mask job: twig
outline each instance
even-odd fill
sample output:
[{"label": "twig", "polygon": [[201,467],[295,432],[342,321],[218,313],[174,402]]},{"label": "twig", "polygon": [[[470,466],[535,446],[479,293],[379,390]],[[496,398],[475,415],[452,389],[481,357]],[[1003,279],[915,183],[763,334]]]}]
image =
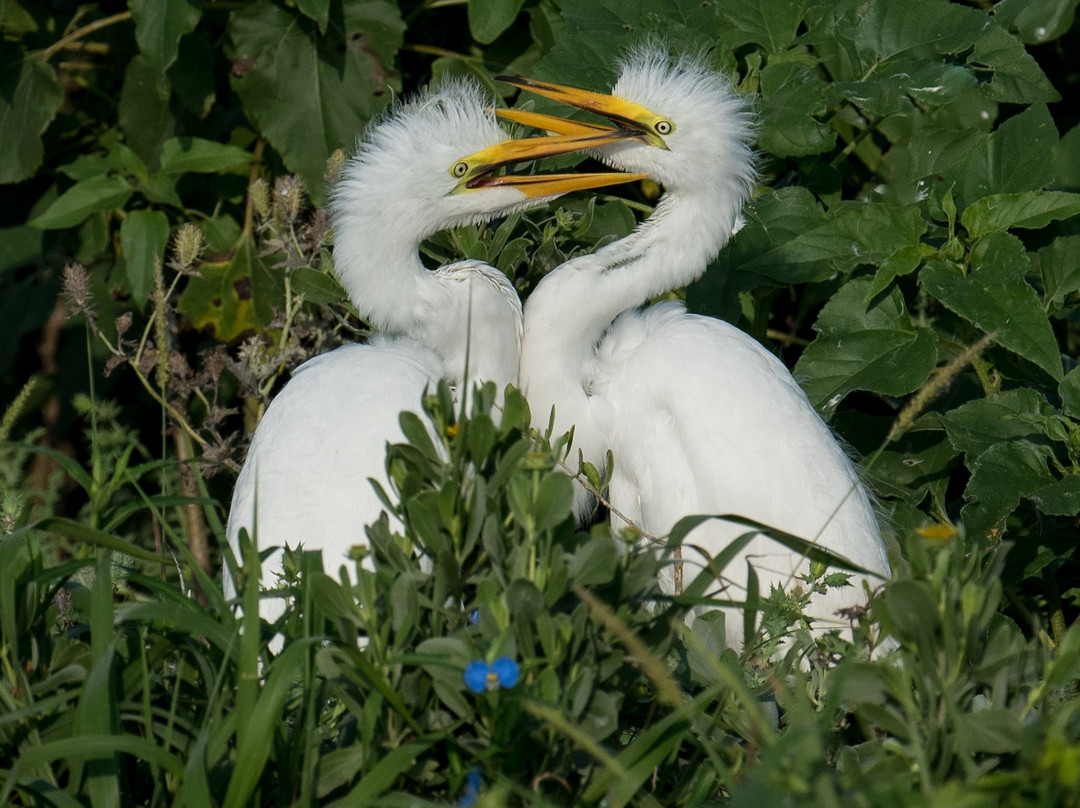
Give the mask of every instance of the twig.
[{"label": "twig", "polygon": [[70,44],[84,37],[101,29],[132,18],[130,10],[100,19],[81,28],[62,38],[40,53],[38,58],[45,63],[59,51],[65,48]]}]

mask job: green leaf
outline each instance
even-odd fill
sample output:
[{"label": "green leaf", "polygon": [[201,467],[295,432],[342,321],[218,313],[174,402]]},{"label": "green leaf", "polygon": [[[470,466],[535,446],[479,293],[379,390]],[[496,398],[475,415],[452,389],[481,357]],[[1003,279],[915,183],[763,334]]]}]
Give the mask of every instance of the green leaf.
[{"label": "green leaf", "polygon": [[169,225],[167,217],[162,212],[143,209],[128,212],[121,225],[120,235],[125,271],[132,296],[140,307],[152,291],[156,262],[164,263],[164,256],[169,236]]},{"label": "green leaf", "polygon": [[512,25],[523,5],[524,0],[469,0],[467,12],[470,32],[475,40],[483,44],[489,44]]},{"label": "green leaf", "polygon": [[973,202],[990,194],[1005,194],[1039,190],[1048,185],[1054,177],[1054,164],[1048,157],[1058,143],[1057,129],[1045,105],[1039,104],[1032,106],[1005,121],[996,131],[982,139],[958,162],[945,171],[940,185],[945,190],[951,187],[958,207],[964,209]]},{"label": "green leaf", "polygon": [[196,137],[185,136],[170,138],[162,144],[160,171],[182,173],[186,172],[213,173],[245,165],[251,162],[253,156],[245,149]]},{"label": "green leaf", "polygon": [[993,333],[997,343],[1034,363],[1059,381],[1064,376],[1056,338],[1035,291],[1025,280],[1029,262],[1023,244],[1013,236],[1003,233],[992,233],[978,241],[972,250],[970,272],[965,278],[958,269],[939,261],[929,262],[920,272],[920,282],[927,293],[987,334]]},{"label": "green leaf", "polygon": [[948,104],[976,85],[976,77],[968,70],[959,66],[942,63],[928,63],[922,59],[890,63],[887,70],[882,68],[872,74],[872,78],[849,82],[835,82],[833,87],[868,115],[875,117],[909,114],[916,112],[915,102],[926,108],[938,108]]},{"label": "green leaf", "polygon": [[315,202],[325,199],[324,182],[325,162],[334,149],[350,146],[372,116],[388,104],[401,85],[394,67],[396,53],[402,42],[404,27],[397,6],[381,0],[365,2],[351,0],[342,4],[343,16],[329,19],[325,35],[320,35],[306,19],[270,3],[256,3],[231,14],[227,31],[232,44],[231,57],[244,67],[230,78],[249,115],[283,158],[290,170],[302,176]]},{"label": "green leaf", "polygon": [[895,287],[869,305],[864,298],[872,280],[867,277],[849,281],[826,305],[814,326],[819,335],[804,352],[794,371],[814,405],[829,414],[846,395],[853,390],[866,390],[892,396],[906,395],[916,390],[925,382],[937,361],[936,338],[932,330],[912,325],[901,292]]},{"label": "green leaf", "polygon": [[308,649],[315,638],[291,642],[270,664],[269,674],[260,688],[252,710],[239,716],[237,721],[244,726],[238,726],[235,762],[222,803],[225,808],[239,808],[248,804],[251,794],[255,791],[273,747],[271,740],[280,721],[283,706],[306,660]]},{"label": "green leaf", "polygon": [[298,0],[297,5],[301,12],[318,23],[320,31],[325,32],[329,16],[330,6],[330,0]]},{"label": "green leaf", "polygon": [[1038,392],[1025,388],[1016,388],[984,398],[975,399],[950,411],[942,417],[950,441],[957,450],[967,453],[971,461],[997,444],[1020,441],[1044,442],[1045,432],[1039,428],[1040,419],[1054,415],[1056,411]]},{"label": "green leaf", "polygon": [[412,766],[418,757],[432,745],[430,741],[422,741],[403,745],[381,755],[378,763],[366,772],[364,776],[342,801],[346,805],[373,805],[378,797],[393,786],[396,779],[407,769]]},{"label": "green leaf", "polygon": [[1080,367],[1075,367],[1066,374],[1058,389],[1065,415],[1076,420],[1080,420]]},{"label": "green leaf", "polygon": [[882,494],[901,498],[913,505],[920,505],[929,492],[936,504],[944,503],[953,459],[958,455],[958,451],[948,439],[937,415],[932,412],[919,420],[897,440],[890,442],[867,471],[874,481],[874,489]]},{"label": "green leaf", "polygon": [[77,226],[94,213],[110,211],[123,206],[132,193],[132,189],[126,180],[117,176],[110,175],[93,177],[78,182],[58,198],[40,215],[29,221],[30,226],[42,229],[64,229]]},{"label": "green leaf", "polygon": [[992,24],[976,41],[972,54],[967,58],[968,65],[979,71],[989,71],[993,73],[990,82],[981,86],[986,96],[998,102],[1029,104],[1041,102],[1048,103],[1060,100],[1060,96],[1030,53],[1026,50],[1021,42],[998,24]]},{"label": "green leaf", "polygon": [[6,67],[0,72],[0,141],[3,145],[3,158],[0,162],[0,184],[19,182],[30,177],[42,161],[44,149],[41,137],[55,116],[63,100],[63,93],[53,74],[52,68],[35,58],[23,58],[17,70],[11,66],[18,59],[9,48],[0,48],[0,55]]},{"label": "green leaf", "polygon": [[933,634],[940,622],[938,611],[933,600],[927,591],[927,583],[911,580],[899,580],[888,587],[883,597],[885,608],[900,631],[903,637],[920,637],[932,638]]},{"label": "green leaf", "polygon": [[1042,44],[1062,36],[1074,23],[1078,0],[1009,0],[1002,4],[1004,14],[1011,16],[1015,13],[1013,24],[1026,44]]},{"label": "green leaf", "polygon": [[1003,754],[1019,750],[1026,736],[1018,716],[1011,711],[1000,707],[987,707],[973,712],[961,712],[956,715],[956,737],[958,741],[958,750],[965,754]]},{"label": "green leaf", "polygon": [[830,85],[807,65],[794,62],[769,63],[761,72],[760,79],[762,103],[762,116],[759,141],[760,147],[779,157],[811,155],[830,150],[835,143],[836,133],[819,119],[824,118],[829,111]]},{"label": "green leaf", "polygon": [[164,72],[143,55],[138,54],[127,62],[118,107],[118,120],[128,145],[152,171],[156,165],[158,153],[163,142],[172,135],[176,124],[170,109],[171,86]]},{"label": "green leaf", "polygon": [[1041,229],[1052,221],[1069,218],[1080,213],[1080,194],[1055,191],[1031,191],[1017,194],[997,194],[984,197],[971,204],[962,214],[961,222],[974,239],[991,232],[1008,230],[1014,228]]},{"label": "green leaf", "polygon": [[759,44],[772,54],[781,53],[792,46],[807,5],[808,0],[725,0],[717,4],[721,17],[742,34],[739,43],[753,42]]},{"label": "green leaf", "polygon": [[129,6],[135,25],[135,37],[142,54],[162,72],[177,59],[180,38],[195,29],[201,16],[201,9],[187,0],[171,0],[164,2],[157,0],[130,0]]},{"label": "green leaf", "polygon": [[1018,506],[1021,499],[1054,484],[1055,480],[1049,469],[1050,448],[1023,441],[1016,441],[992,446],[978,456],[975,461],[967,463],[972,473],[964,496],[969,500],[961,512],[970,540],[1000,540],[1005,520]]},{"label": "green leaf", "polygon": [[283,297],[283,287],[279,274],[269,270],[261,259],[257,257],[250,237],[244,236],[237,245],[230,260],[222,262],[206,262],[199,267],[200,277],[190,278],[178,301],[178,309],[191,320],[195,327],[213,335],[220,341],[228,342],[249,329],[257,331],[270,321],[272,304]]},{"label": "green leaf", "polygon": [[348,299],[346,292],[332,275],[314,268],[304,266],[292,270],[290,282],[293,293],[302,295],[306,301],[317,304],[346,303]]},{"label": "green leaf", "polygon": [[598,586],[610,582],[614,576],[617,568],[618,551],[613,541],[609,538],[586,541],[568,558],[569,573],[575,585],[586,587]]}]

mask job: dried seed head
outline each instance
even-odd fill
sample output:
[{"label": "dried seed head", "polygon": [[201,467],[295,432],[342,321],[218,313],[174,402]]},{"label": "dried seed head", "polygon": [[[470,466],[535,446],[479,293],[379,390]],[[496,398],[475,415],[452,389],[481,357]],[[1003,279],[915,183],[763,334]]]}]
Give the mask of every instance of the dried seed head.
[{"label": "dried seed head", "polygon": [[173,261],[173,266],[182,272],[187,272],[199,261],[205,244],[205,238],[201,229],[195,224],[191,222],[186,222],[178,228],[174,237],[173,250],[174,254]]},{"label": "dried seed head", "polygon": [[303,180],[298,175],[286,175],[275,180],[273,195],[273,209],[275,218],[290,225],[296,221],[303,206],[304,188]]},{"label": "dried seed head", "polygon": [[346,154],[344,150],[339,148],[334,151],[327,160],[324,178],[328,184],[332,185],[338,180],[342,168],[346,159]]},{"label": "dried seed head", "polygon": [[253,208],[261,219],[264,221],[269,217],[270,211],[270,191],[268,183],[261,178],[257,178],[249,187],[249,194]]},{"label": "dried seed head", "polygon": [[126,312],[115,318],[115,327],[118,339],[122,337],[132,325],[133,317],[131,312]]},{"label": "dried seed head", "polygon": [[63,294],[69,303],[69,316],[84,314],[92,318],[94,314],[94,306],[91,294],[89,276],[85,267],[78,263],[65,265],[63,272]]}]

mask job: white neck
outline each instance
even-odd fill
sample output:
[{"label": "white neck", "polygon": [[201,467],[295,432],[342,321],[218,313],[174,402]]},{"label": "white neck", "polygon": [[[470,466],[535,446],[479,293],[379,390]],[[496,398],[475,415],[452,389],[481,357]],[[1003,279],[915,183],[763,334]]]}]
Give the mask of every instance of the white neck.
[{"label": "white neck", "polygon": [[735,187],[735,178],[728,189],[720,182],[703,182],[694,189],[673,189],[666,192],[649,219],[630,235],[591,254],[570,261],[557,268],[537,285],[525,305],[525,330],[520,369],[522,384],[538,427],[547,424],[552,405],[556,408],[556,434],[575,426],[575,445],[590,463],[601,464],[608,446],[603,445],[605,402],[591,399],[589,389],[596,362],[596,349],[613,320],[624,311],[638,307],[663,292],[682,287],[699,277],[729,238],[746,192]]}]

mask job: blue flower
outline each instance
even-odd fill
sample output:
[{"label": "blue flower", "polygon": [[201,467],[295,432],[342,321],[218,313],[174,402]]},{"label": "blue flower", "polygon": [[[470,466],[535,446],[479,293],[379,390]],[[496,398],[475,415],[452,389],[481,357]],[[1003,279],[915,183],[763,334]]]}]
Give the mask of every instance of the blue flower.
[{"label": "blue flower", "polygon": [[472,692],[479,694],[487,690],[494,690],[500,687],[511,688],[518,682],[520,673],[518,664],[512,659],[504,656],[497,659],[490,665],[482,660],[477,660],[469,664],[464,672],[464,680],[466,685]]},{"label": "blue flower", "polygon": [[465,787],[461,796],[457,800],[456,805],[466,808],[474,805],[478,799],[480,787],[482,783],[482,776],[479,768],[474,767],[466,775]]}]

